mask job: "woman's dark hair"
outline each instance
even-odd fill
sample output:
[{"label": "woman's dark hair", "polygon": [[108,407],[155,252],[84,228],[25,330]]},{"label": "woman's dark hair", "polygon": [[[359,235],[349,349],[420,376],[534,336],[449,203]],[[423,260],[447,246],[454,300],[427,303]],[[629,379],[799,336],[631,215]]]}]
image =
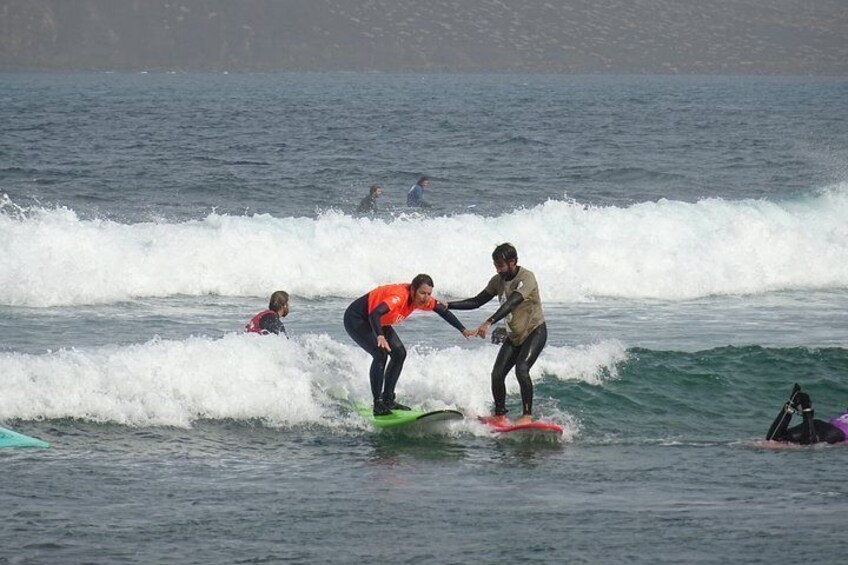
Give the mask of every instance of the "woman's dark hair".
[{"label": "woman's dark hair", "polygon": [[434,283],[432,278],[426,274],[419,274],[412,280],[411,285],[412,289],[416,290],[424,284],[434,288]]},{"label": "woman's dark hair", "polygon": [[492,254],[492,258],[494,262],[502,261],[506,263],[518,260],[517,251],[513,245],[509,243],[502,243],[496,247]]},{"label": "woman's dark hair", "polygon": [[289,294],[285,291],[280,290],[276,291],[271,295],[268,308],[273,311],[278,312],[284,306],[288,304],[289,298]]}]

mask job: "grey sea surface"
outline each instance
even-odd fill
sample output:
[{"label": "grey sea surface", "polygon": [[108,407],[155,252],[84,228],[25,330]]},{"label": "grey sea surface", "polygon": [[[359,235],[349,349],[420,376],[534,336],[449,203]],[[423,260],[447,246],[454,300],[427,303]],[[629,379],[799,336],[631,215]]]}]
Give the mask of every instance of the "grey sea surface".
[{"label": "grey sea surface", "polygon": [[[842,523],[848,504],[845,446],[781,447],[760,441],[796,381],[811,394],[818,418],[829,419],[848,407],[848,84],[844,77],[427,75],[362,73],[310,74],[4,74],[0,82],[0,423],[51,443],[50,450],[0,449],[5,527],[0,530],[0,563],[358,563],[375,560],[409,563],[621,563],[773,563],[794,555],[808,563],[840,563],[846,552]],[[351,410],[351,402],[368,402],[368,358],[342,330],[343,309],[378,283],[403,281],[423,270],[435,275],[437,296],[449,300],[477,294],[494,273],[489,253],[500,241],[513,241],[539,281],[550,338],[533,374],[536,414],[565,428],[559,440],[527,441],[493,436],[476,418],[490,410],[490,371],[497,349],[481,339],[467,341],[435,315],[417,314],[396,329],[409,350],[397,394],[416,406],[460,409],[467,419],[435,432],[387,433],[374,430]],[[292,312],[285,320],[291,339],[242,335],[242,327],[279,287],[292,291]],[[405,194],[421,173],[430,175],[429,210],[407,208]],[[358,216],[354,209],[373,182],[385,187],[376,215]],[[477,311],[457,313],[466,326],[475,327],[496,309],[494,301]],[[517,383],[507,378],[510,415],[520,411]]]}]

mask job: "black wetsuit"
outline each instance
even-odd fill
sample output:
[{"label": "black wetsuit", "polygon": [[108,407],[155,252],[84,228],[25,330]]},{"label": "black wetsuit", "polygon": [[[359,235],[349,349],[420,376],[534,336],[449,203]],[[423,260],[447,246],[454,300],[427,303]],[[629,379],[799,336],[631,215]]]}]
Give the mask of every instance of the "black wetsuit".
[{"label": "black wetsuit", "polygon": [[[532,331],[520,345],[516,345],[507,337],[502,343],[491,373],[491,383],[496,415],[506,415],[506,389],[505,382],[507,374],[514,366],[519,384],[522,400],[522,410],[524,415],[531,415],[533,403],[533,386],[529,371],[535,363],[547,340],[547,325],[543,323]],[[464,310],[476,309],[490,301],[495,296],[484,290],[474,297],[459,301],[449,303],[449,309]],[[525,299],[519,292],[513,292],[509,297],[488,320],[493,324],[504,318],[519,304]]]},{"label": "black wetsuit", "polygon": [[288,337],[287,333],[280,316],[274,312],[270,312],[259,319],[259,326],[260,330],[270,333],[279,334],[281,333],[287,337]]},{"label": "black wetsuit", "polygon": [[364,197],[359,204],[357,209],[357,213],[362,213],[377,212],[377,198],[370,194]]},{"label": "black wetsuit", "polygon": [[[823,442],[831,444],[846,441],[844,432],[829,422],[814,418],[814,414],[809,396],[800,390],[797,383],[788,403],[782,407],[767,433],[766,439],[805,445]],[[802,417],[802,423],[790,428],[789,426],[793,413],[800,409]]]},{"label": "black wetsuit", "polygon": [[[380,319],[389,311],[389,307],[384,303],[377,305],[372,312],[368,315],[368,293],[352,302],[344,313],[344,326],[346,331],[357,344],[372,356],[372,362],[369,373],[373,399],[393,399],[395,387],[401,373],[406,356],[406,349],[392,326],[381,326]],[[440,303],[432,310],[460,331],[466,330],[463,324]],[[378,335],[384,335],[391,349],[390,353],[379,347],[377,341]]]}]

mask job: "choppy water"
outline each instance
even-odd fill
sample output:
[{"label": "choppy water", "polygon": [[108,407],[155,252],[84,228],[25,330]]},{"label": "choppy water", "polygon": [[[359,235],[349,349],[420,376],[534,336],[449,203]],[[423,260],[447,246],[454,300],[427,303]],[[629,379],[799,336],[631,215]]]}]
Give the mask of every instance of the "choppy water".
[{"label": "choppy water", "polygon": [[[848,501],[842,477],[848,453],[842,446],[773,450],[757,443],[795,380],[806,386],[822,418],[848,407],[848,82],[841,78],[326,75],[6,75],[0,85],[0,422],[53,443],[51,450],[1,452],[6,517],[0,561],[133,563],[358,562],[376,559],[410,562],[773,562],[800,550],[811,563],[840,563],[846,551],[840,526]],[[550,340],[534,371],[538,413],[565,426],[564,440],[557,444],[496,441],[470,419],[435,437],[375,433],[346,408],[346,401],[368,398],[367,359],[342,331],[341,314],[349,302],[375,285],[431,273],[439,296],[462,297],[479,292],[491,274],[490,249],[508,239],[540,281]],[[398,328],[410,351],[398,393],[416,405],[459,408],[471,417],[489,411],[488,375],[497,349],[483,341],[467,342],[437,317],[420,315]],[[293,293],[289,341],[240,334],[241,327],[278,287]],[[432,176],[427,215],[404,207],[405,193],[421,171]],[[378,215],[362,217],[351,212],[374,181],[386,188]],[[468,325],[480,323],[490,310],[459,313]],[[517,384],[509,378],[510,403],[517,405]]]}]

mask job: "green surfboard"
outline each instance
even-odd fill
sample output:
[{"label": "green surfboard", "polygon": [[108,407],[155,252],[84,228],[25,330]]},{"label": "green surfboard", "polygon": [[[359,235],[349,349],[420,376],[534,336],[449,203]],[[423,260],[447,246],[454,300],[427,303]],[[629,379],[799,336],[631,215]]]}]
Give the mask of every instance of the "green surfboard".
[{"label": "green surfboard", "polygon": [[374,426],[381,429],[409,427],[419,427],[442,422],[456,421],[463,419],[463,414],[456,410],[448,409],[431,411],[417,410],[394,410],[391,414],[383,416],[374,416],[372,406],[358,403],[353,406],[360,415]]},{"label": "green surfboard", "polygon": [[49,444],[41,440],[24,435],[5,428],[0,427],[0,448],[7,447],[26,447],[49,448]]}]

